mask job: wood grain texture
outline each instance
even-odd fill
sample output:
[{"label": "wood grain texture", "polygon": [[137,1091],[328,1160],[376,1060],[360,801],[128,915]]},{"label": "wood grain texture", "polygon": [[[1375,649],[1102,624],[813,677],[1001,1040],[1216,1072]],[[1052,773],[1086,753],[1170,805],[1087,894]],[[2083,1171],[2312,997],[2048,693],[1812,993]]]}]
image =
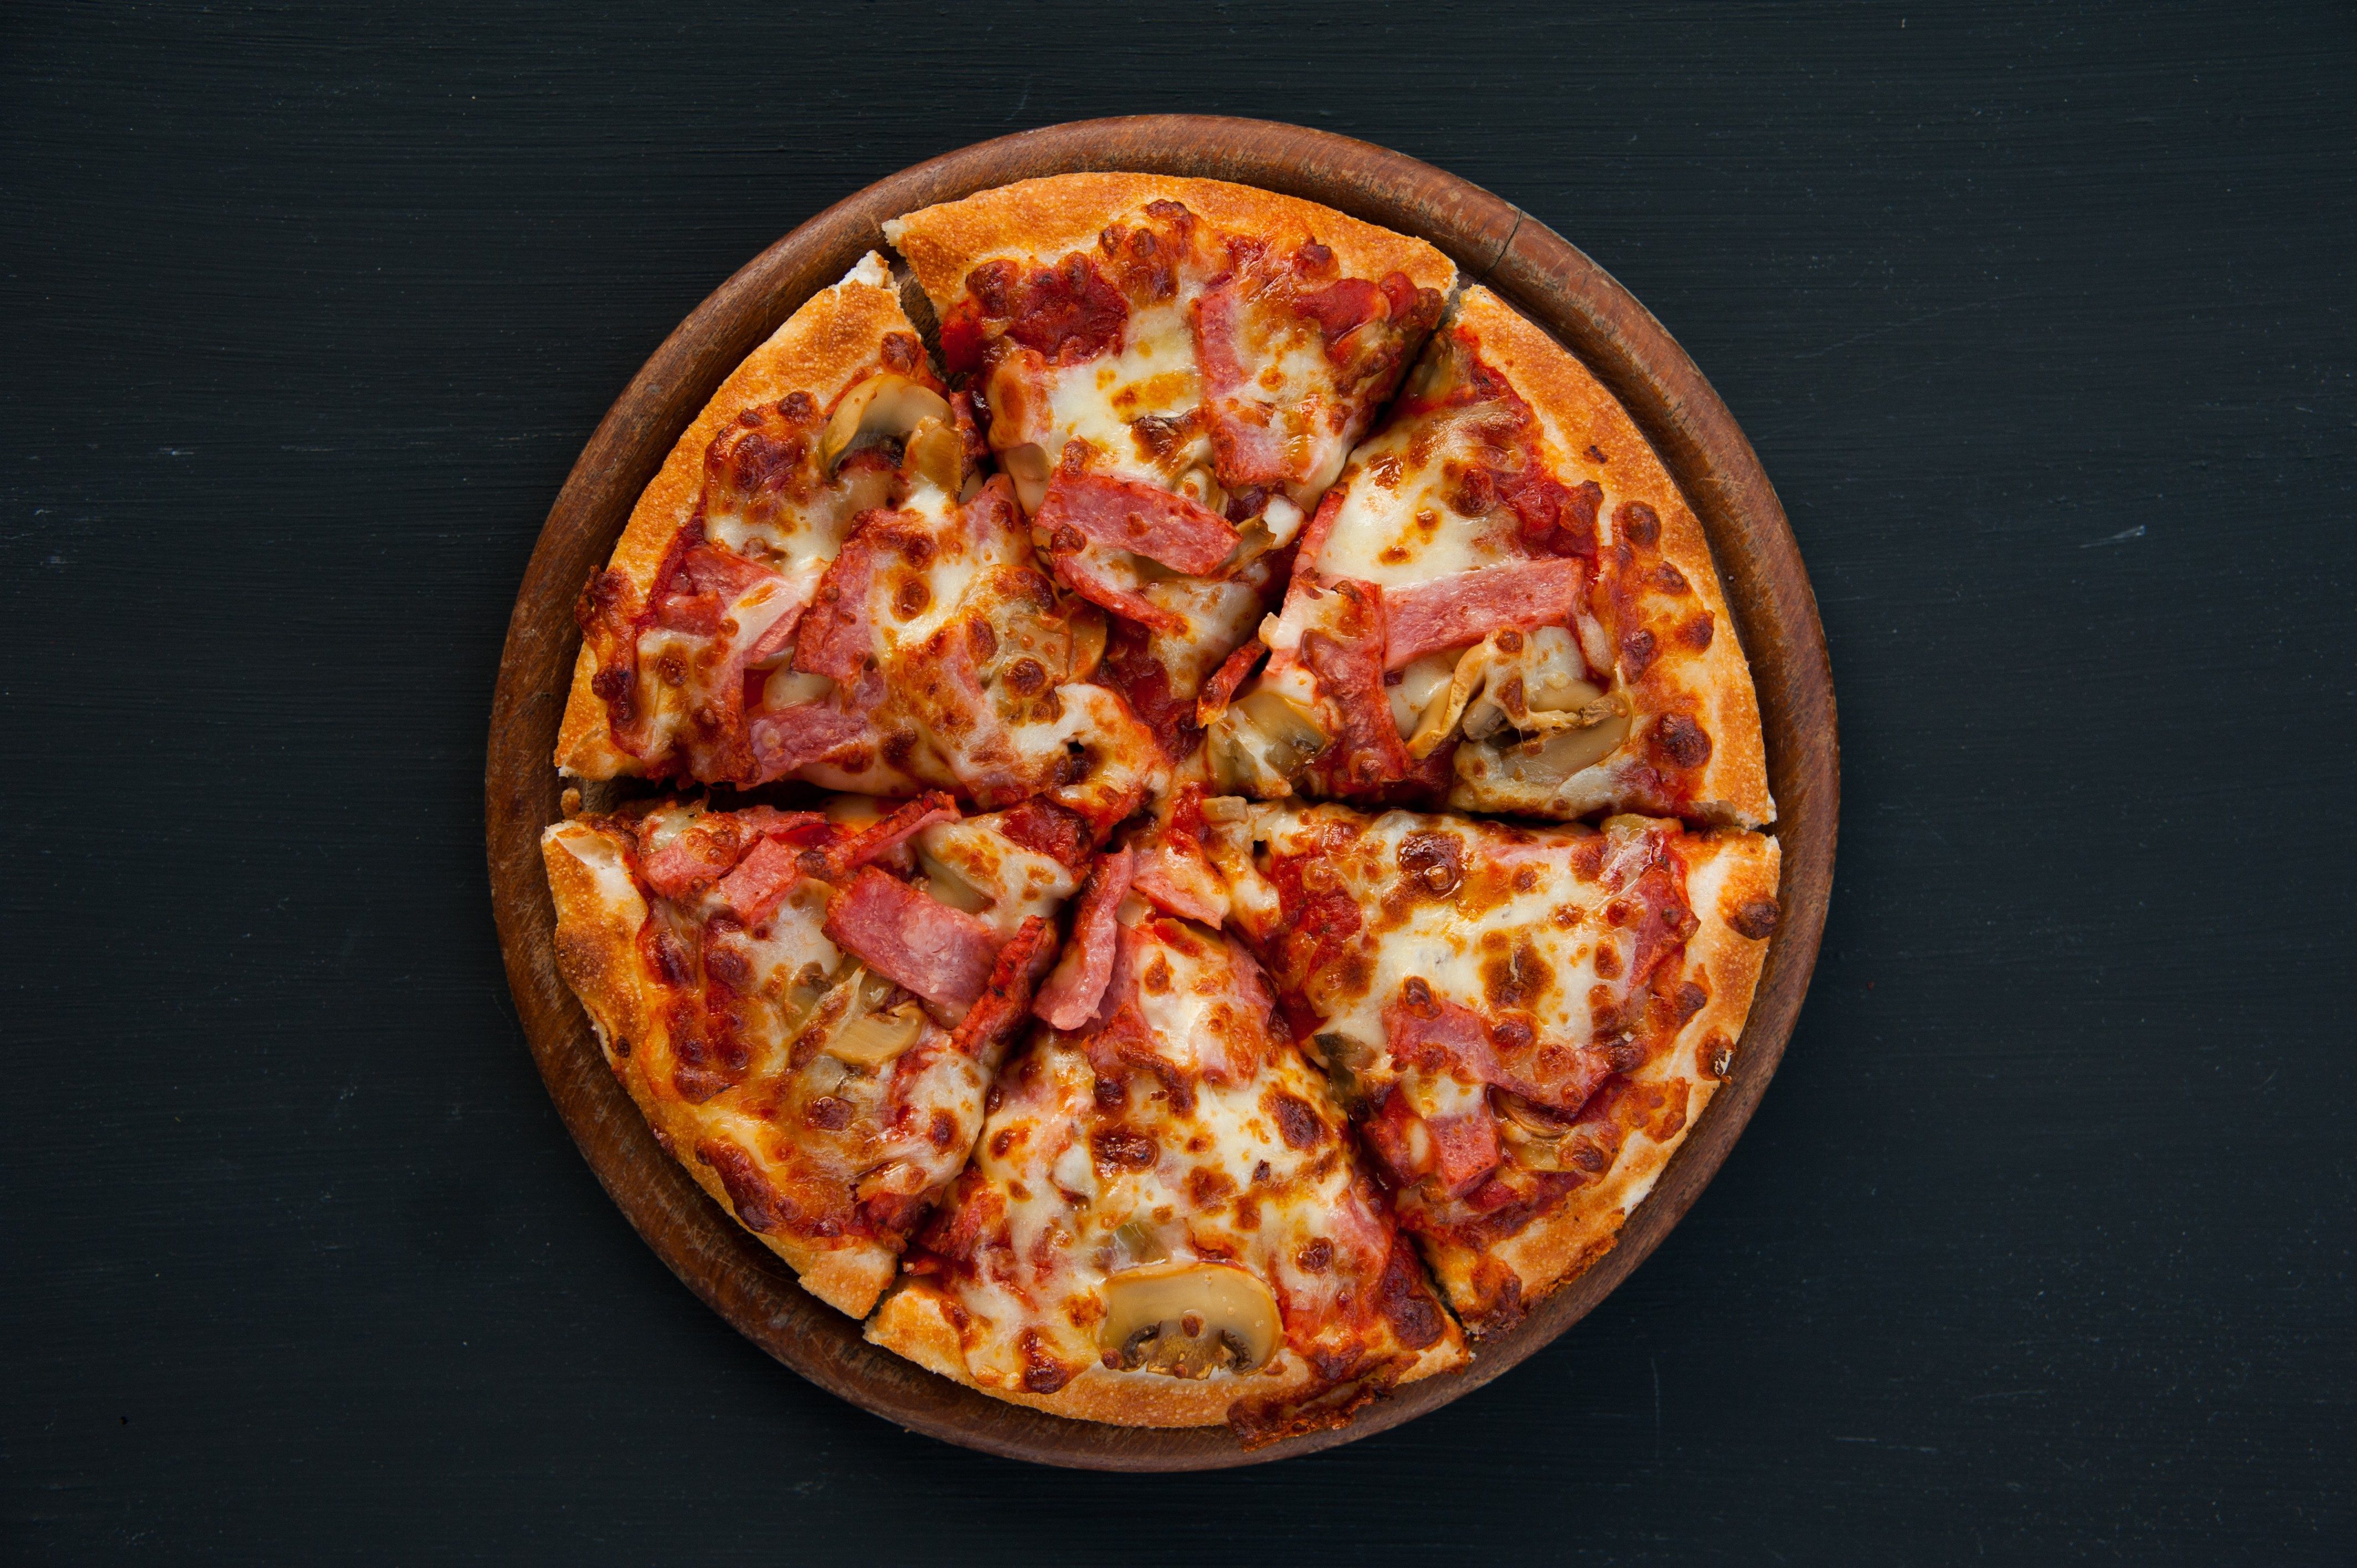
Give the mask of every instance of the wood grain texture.
[{"label": "wood grain texture", "polygon": [[[1167,114],[1048,127],[960,150],[886,179],[825,210],[731,277],[664,342],[600,424],[553,507],[516,602],[493,703],[486,780],[487,843],[495,911],[518,1013],[549,1089],[585,1156],[644,1238],[693,1290],[764,1349],[834,1393],[911,1429],[1010,1458],[1092,1468],[1153,1471],[1222,1468],[1311,1453],[1390,1428],[1476,1389],[1522,1362],[1589,1312],[1657,1246],[1720,1167],[1773,1074],[1804,997],[1830,897],[1838,805],[1838,748],[1830,672],[1809,580],[1774,492],[1725,405],[1655,319],[1579,251],[1490,194],[1417,161],[1334,134],[1266,122]],[[1023,178],[1082,169],[1130,169],[1216,177],[1286,190],[1432,242],[1577,349],[1620,392],[1698,510],[1724,575],[1731,617],[1754,664],[1783,854],[1781,920],[1733,1073],[1605,1260],[1541,1304],[1516,1328],[1484,1342],[1469,1368],[1412,1385],[1362,1411],[1348,1425],[1246,1451],[1225,1429],[1141,1430],[1061,1420],[989,1400],[863,1342],[854,1322],[813,1301],[662,1153],[608,1071],[583,1014],[557,976],[539,833],[558,817],[559,781],[549,760],[579,638],[571,611],[582,583],[602,565],[645,482],[723,378],[802,301],[879,242],[885,219]]]},{"label": "wood grain texture", "polygon": [[[1534,1555],[1587,1564],[2112,1563],[2345,1568],[2357,1527],[2357,1206],[2344,978],[2357,925],[2333,803],[2356,792],[2357,24],[2340,0],[2181,0],[2148,6],[1497,2],[1472,24],[1426,5],[1132,6],[836,6],[711,0],[689,13],[424,0],[396,7],[21,0],[1,12],[0,584],[14,653],[0,697],[27,758],[0,773],[5,1037],[21,1069],[0,1108],[0,1561],[922,1563],[1326,1568]],[[1759,452],[1804,552],[1840,688],[1844,808],[1837,883],[1810,993],[1783,1063],[1721,1174],[1651,1258],[1573,1331],[1477,1392],[1366,1441],[1255,1470],[1162,1479],[1017,1465],[904,1432],[791,1374],[678,1283],[585,1165],[522,1041],[484,883],[484,716],[519,582],[554,495],[621,387],[716,283],[843,195],[949,149],[1048,123],[1160,111],[1262,116],[1348,132],[1501,191],[1623,281],[1704,370]],[[1185,70],[1140,70],[1143,39],[1198,44]]]}]

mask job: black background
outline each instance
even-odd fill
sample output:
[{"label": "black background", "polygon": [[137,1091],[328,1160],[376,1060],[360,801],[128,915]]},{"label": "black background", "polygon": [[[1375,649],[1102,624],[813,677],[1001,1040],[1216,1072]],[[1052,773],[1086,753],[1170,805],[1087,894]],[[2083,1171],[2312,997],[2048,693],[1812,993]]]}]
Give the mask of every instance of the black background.
[{"label": "black background", "polygon": [[[567,7],[7,7],[0,29],[5,574],[6,1090],[0,1092],[0,1552],[22,1561],[140,1557],[1044,1562],[2349,1562],[2357,1552],[2357,1352],[2349,1016],[2357,474],[2357,23],[2345,6],[2007,10],[1908,2],[1892,6],[1205,6],[1156,17],[1046,5],[699,6],[597,20]],[[1394,146],[1492,188],[1585,247],[1670,326],[1744,424],[1789,510],[1818,590],[1841,700],[1846,812],[1824,958],[1779,1080],[1718,1181],[1655,1258],[1586,1323],[1512,1376],[1413,1425],[1320,1457],[1216,1477],[1136,1479],[1036,1471],[909,1436],[796,1380],[682,1290],[607,1202],[543,1095],[503,990],[485,886],[479,793],[488,701],[511,600],[547,505],[603,409],[678,318],[751,254],[836,198],[937,152],[1039,123],[1162,110],[1285,118]]]}]

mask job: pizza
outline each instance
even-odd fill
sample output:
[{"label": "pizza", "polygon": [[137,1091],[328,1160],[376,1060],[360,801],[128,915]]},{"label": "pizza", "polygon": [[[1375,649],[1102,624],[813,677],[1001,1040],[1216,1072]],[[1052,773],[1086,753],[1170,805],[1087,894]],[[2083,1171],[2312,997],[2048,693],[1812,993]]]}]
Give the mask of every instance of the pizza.
[{"label": "pizza", "polygon": [[1755,693],[1699,523],[1631,417],[1585,365],[1427,245],[1302,200],[1215,181],[1092,173],[1023,182],[887,222],[902,272],[877,252],[801,306],[726,380],[673,450],[577,605],[583,640],[555,749],[566,814],[544,835],[558,968],[658,1142],[726,1212],[877,1344],[990,1396],[1072,1418],[1160,1427],[1225,1423],[1250,1444],[1339,1423],[1390,1389],[1453,1369],[1608,1251],[1731,1070],[1777,914],[1779,864]]},{"label": "pizza", "polygon": [[1289,548],[1437,319],[1456,269],[1432,246],[1296,199],[1216,181],[1110,172],[1026,181],[914,213],[885,225],[938,316],[943,366],[972,387],[987,441],[1061,579],[1116,618],[1107,676],[1179,756],[1191,749],[1198,691],[1284,591]]},{"label": "pizza", "polygon": [[942,788],[997,805],[1044,794],[1104,828],[1142,800],[1158,755],[1125,703],[1087,679],[1103,655],[1104,617],[1040,570],[1005,476],[984,477],[966,398],[949,395],[932,370],[879,257],[874,254],[797,311],[728,380],[684,435],[634,510],[609,565],[587,585],[577,612],[585,635],[556,753],[561,771],[592,780],[626,775],[749,787],[788,779],[886,796]]},{"label": "pizza", "polygon": [[1494,1333],[1604,1252],[1727,1074],[1778,912],[1776,841],[1741,829],[1687,832],[1677,821],[1617,814],[1601,824],[1538,828],[1394,809],[1374,816],[1338,804],[1256,803],[1226,797],[1207,802],[1208,854],[1227,882],[1229,921],[1266,959],[1285,1016],[1332,1079],[1458,1317],[1475,1333]]},{"label": "pizza", "polygon": [[913,1223],[967,1160],[991,1075],[1055,943],[1048,919],[1076,882],[1052,839],[1043,848],[1021,815],[963,819],[950,797],[933,793],[879,815],[866,797],[836,800],[824,811],[722,810],[668,800],[623,813],[578,816],[548,829],[542,846],[556,910],[558,970],[583,1002],[608,1062],[645,1114],[658,1142],[829,1305],[864,1316],[888,1282]]},{"label": "pizza", "polygon": [[1309,794],[1570,820],[1599,811],[1641,811],[1754,827],[1772,818],[1755,693],[1698,521],[1627,413],[1581,362],[1486,289],[1467,288],[1373,437],[1361,445],[1302,537],[1281,613],[1261,632],[1267,665],[1229,701],[1216,693],[1202,704],[1212,733],[1205,759],[1221,785],[1262,797]]},{"label": "pizza", "polygon": [[[1055,1413],[1134,1423],[1188,1425],[1226,1421],[1252,1439],[1328,1424],[1384,1390],[1463,1363],[1463,1336],[1433,1295],[1325,1082],[1275,1017],[1272,993],[1256,962],[1233,938],[1158,912],[1134,897],[1098,918],[1080,910],[1075,945],[1093,947],[1091,990],[1064,1014],[1050,1013],[998,1084],[974,1158],[920,1236],[905,1277],[869,1326],[868,1337],[958,1381]],[[1103,887],[1116,900],[1127,890],[1119,864]]]}]

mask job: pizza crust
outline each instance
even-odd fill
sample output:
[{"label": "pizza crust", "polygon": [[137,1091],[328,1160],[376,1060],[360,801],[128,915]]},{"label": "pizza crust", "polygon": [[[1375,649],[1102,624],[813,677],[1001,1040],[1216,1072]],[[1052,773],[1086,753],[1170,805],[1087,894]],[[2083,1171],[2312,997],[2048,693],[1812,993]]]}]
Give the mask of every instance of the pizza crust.
[{"label": "pizza crust", "polygon": [[1344,274],[1375,279],[1398,270],[1420,286],[1446,292],[1457,279],[1455,266],[1435,247],[1310,201],[1224,181],[1131,173],[1083,173],[1042,177],[1003,187],[886,221],[885,236],[905,259],[937,311],[945,315],[963,294],[966,275],[981,263],[1003,256],[1046,261],[1093,244],[1107,223],[1156,199],[1177,200],[1200,218],[1234,232],[1267,238],[1285,250],[1312,237],[1333,250]]},{"label": "pizza crust", "polygon": [[[1688,864],[1689,896],[1701,926],[1686,946],[1683,971],[1704,985],[1710,998],[1676,1035],[1671,1047],[1631,1076],[1638,1085],[1684,1081],[1691,1086],[1681,1123],[1666,1138],[1656,1140],[1641,1130],[1630,1131],[1612,1166],[1599,1181],[1569,1194],[1565,1206],[1483,1251],[1417,1237],[1451,1306],[1462,1313],[1484,1294],[1474,1284],[1475,1267],[1484,1255],[1508,1265],[1520,1280],[1520,1303],[1526,1307],[1571,1282],[1611,1250],[1628,1216],[1643,1200],[1709,1105],[1745,1026],[1769,943],[1742,936],[1733,924],[1745,906],[1776,897],[1781,854],[1774,838],[1733,829],[1687,837],[1678,851]],[[1479,1335],[1484,1326],[1469,1318],[1468,1328]]]},{"label": "pizza crust", "polygon": [[[1550,467],[1567,478],[1593,478],[1606,492],[1598,527],[1607,545],[1613,542],[1613,513],[1625,501],[1642,501],[1661,519],[1660,553],[1679,570],[1717,628],[1708,647],[1698,653],[1669,636],[1660,639],[1661,650],[1636,685],[1640,724],[1620,755],[1641,754],[1650,714],[1668,699],[1692,702],[1713,745],[1685,813],[1707,822],[1757,828],[1774,820],[1756,693],[1701,524],[1626,409],[1577,358],[1483,286],[1466,288],[1451,322],[1478,338],[1483,361],[1503,373],[1541,420],[1551,446]],[[1523,809],[1523,801],[1453,796],[1450,804],[1478,811]],[[1591,446],[1604,461],[1587,456]]]},{"label": "pizza crust", "polygon": [[[982,1384],[973,1377],[944,1296],[920,1280],[910,1280],[893,1292],[868,1323],[866,1338],[935,1373],[997,1399],[1067,1418],[1137,1427],[1196,1427],[1222,1424],[1238,1400],[1280,1402],[1316,1391],[1317,1380],[1309,1366],[1290,1348],[1280,1350],[1262,1371],[1246,1378],[1218,1376],[1193,1382],[1155,1373],[1087,1368],[1052,1395]],[[1450,1332],[1421,1353],[1388,1387],[1411,1382],[1465,1364],[1470,1359],[1452,1324]]]},{"label": "pizza crust", "polygon": [[[662,1146],[733,1219],[737,1213],[718,1175],[693,1155],[700,1133],[689,1106],[656,1088],[657,1073],[671,1064],[668,1031],[651,1001],[650,983],[641,975],[637,936],[650,911],[603,833],[581,822],[552,825],[543,835],[544,859],[557,915],[554,944],[559,972],[585,1005],[608,1064],[636,1102]],[[867,1240],[825,1247],[800,1238],[743,1228],[790,1266],[814,1297],[855,1317],[866,1316],[890,1282],[899,1262],[895,1250]]]},{"label": "pizza crust", "polygon": [[[643,601],[677,539],[693,519],[703,485],[705,455],[725,426],[745,410],[777,402],[795,391],[806,392],[824,409],[850,384],[879,361],[879,342],[890,332],[918,335],[903,308],[882,256],[871,251],[841,281],[812,296],[726,378],[675,445],[661,469],[640,496],[610,559],[609,569],[622,573]],[[605,703],[591,687],[605,651],[593,638],[585,641],[576,663],[555,753],[556,765],[565,776],[601,780],[640,772],[640,761],[614,744]]]}]

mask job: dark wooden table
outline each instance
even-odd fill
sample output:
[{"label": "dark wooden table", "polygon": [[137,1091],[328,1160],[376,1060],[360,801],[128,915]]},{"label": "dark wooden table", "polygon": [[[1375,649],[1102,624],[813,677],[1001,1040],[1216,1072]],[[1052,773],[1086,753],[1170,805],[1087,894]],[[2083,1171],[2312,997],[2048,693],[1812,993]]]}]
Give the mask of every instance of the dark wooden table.
[{"label": "dark wooden table", "polygon": [[[2357,1166],[2352,1135],[2350,800],[2357,789],[2357,24],[2345,7],[2133,7],[2088,15],[1907,3],[1892,7],[1196,7],[1111,27],[1097,7],[704,7],[628,22],[479,4],[384,12],[18,5],[0,17],[0,432],[9,732],[16,743],[0,827],[12,1061],[0,1170],[0,1559],[973,1562],[2348,1562],[2357,1555]],[[1263,115],[1351,133],[1444,166],[1524,207],[1608,265],[1680,338],[1744,423],[1789,510],[1815,579],[1842,701],[1846,821],[1824,957],[1779,1079],[1720,1178],[1656,1257],[1566,1338],[1498,1383],[1396,1433],[1265,1471],[1154,1481],[1031,1470],[910,1437],[794,1380],[689,1297],[608,1203],[555,1121],[509,1012],[484,889],[479,786],[490,682],[522,564],[573,455],[645,353],[736,265],[832,199],[933,153],[1036,123],[1179,109]]]}]

